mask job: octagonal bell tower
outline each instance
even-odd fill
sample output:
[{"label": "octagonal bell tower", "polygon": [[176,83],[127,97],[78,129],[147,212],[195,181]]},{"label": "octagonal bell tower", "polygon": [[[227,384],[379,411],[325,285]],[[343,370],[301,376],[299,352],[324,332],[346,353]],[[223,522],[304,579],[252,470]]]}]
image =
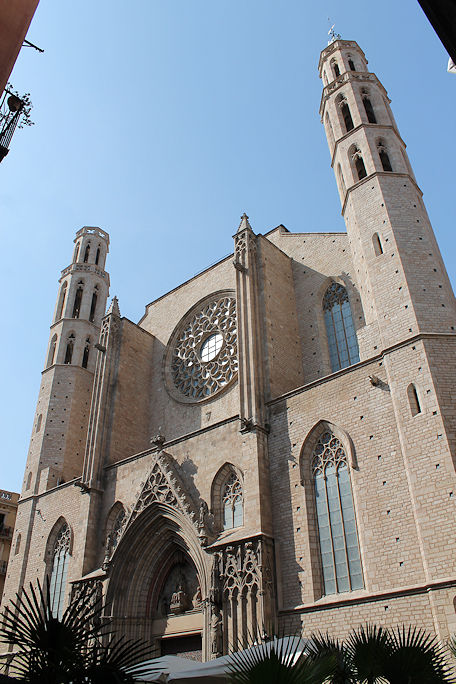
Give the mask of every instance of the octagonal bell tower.
[{"label": "octagonal bell tower", "polygon": [[364,355],[400,342],[421,332],[453,332],[455,323],[454,296],[407,153],[392,112],[387,92],[375,74],[368,70],[366,57],[357,42],[336,38],[320,53],[319,72],[324,85],[320,109],[330,151],[355,266],[353,278],[360,292],[366,323],[379,329],[370,335],[370,343],[364,350]]},{"label": "octagonal bell tower", "polygon": [[109,236],[105,231],[94,227],[83,227],[75,235],[72,263],[61,272],[58,295],[50,332],[50,336],[41,383],[21,497],[37,494],[81,475],[88,422],[95,366],[95,345],[98,341],[102,317],[105,313],[109,287],[109,276],[104,269],[109,246]]}]

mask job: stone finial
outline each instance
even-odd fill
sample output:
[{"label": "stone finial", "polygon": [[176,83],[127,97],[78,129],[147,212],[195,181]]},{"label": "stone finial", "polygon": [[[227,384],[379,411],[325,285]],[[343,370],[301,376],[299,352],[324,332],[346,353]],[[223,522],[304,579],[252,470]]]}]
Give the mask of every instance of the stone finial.
[{"label": "stone finial", "polygon": [[111,303],[106,313],[106,315],[111,314],[113,314],[119,317],[121,316],[117,296],[113,296]]},{"label": "stone finial", "polygon": [[240,232],[246,229],[252,230],[251,226],[249,222],[249,218],[245,212],[244,212],[241,217],[241,221],[237,232]]}]

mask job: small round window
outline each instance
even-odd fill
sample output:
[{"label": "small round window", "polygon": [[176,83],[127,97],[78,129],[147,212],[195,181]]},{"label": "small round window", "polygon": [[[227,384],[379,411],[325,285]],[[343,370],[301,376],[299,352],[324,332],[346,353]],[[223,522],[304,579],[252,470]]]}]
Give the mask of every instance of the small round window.
[{"label": "small round window", "polygon": [[200,354],[202,362],[208,362],[212,360],[217,356],[221,349],[223,344],[223,337],[220,333],[216,333],[207,338],[201,347]]}]

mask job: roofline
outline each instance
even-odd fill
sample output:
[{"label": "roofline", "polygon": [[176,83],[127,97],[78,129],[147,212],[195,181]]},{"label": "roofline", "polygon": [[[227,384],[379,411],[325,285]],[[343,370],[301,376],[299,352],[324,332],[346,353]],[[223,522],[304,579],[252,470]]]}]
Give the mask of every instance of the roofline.
[{"label": "roofline", "polygon": [[177,286],[173,288],[154,300],[145,305],[146,310],[144,314],[138,322],[138,325],[140,325],[147,315],[147,309],[154,304],[155,304],[170,294],[178,290],[201,276],[206,274],[209,271],[220,265],[222,263],[234,257],[234,251],[218,261],[207,267],[201,271]]}]

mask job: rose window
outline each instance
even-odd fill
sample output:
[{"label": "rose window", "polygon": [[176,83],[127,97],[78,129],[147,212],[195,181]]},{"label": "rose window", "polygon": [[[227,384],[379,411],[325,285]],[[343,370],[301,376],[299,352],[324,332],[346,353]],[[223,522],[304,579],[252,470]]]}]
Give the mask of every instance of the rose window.
[{"label": "rose window", "polygon": [[236,377],[238,365],[237,360],[236,312],[234,296],[224,296],[212,300],[203,305],[199,310],[188,315],[175,334],[174,339],[170,368],[173,385],[183,396],[196,401],[208,398],[225,387]]}]

